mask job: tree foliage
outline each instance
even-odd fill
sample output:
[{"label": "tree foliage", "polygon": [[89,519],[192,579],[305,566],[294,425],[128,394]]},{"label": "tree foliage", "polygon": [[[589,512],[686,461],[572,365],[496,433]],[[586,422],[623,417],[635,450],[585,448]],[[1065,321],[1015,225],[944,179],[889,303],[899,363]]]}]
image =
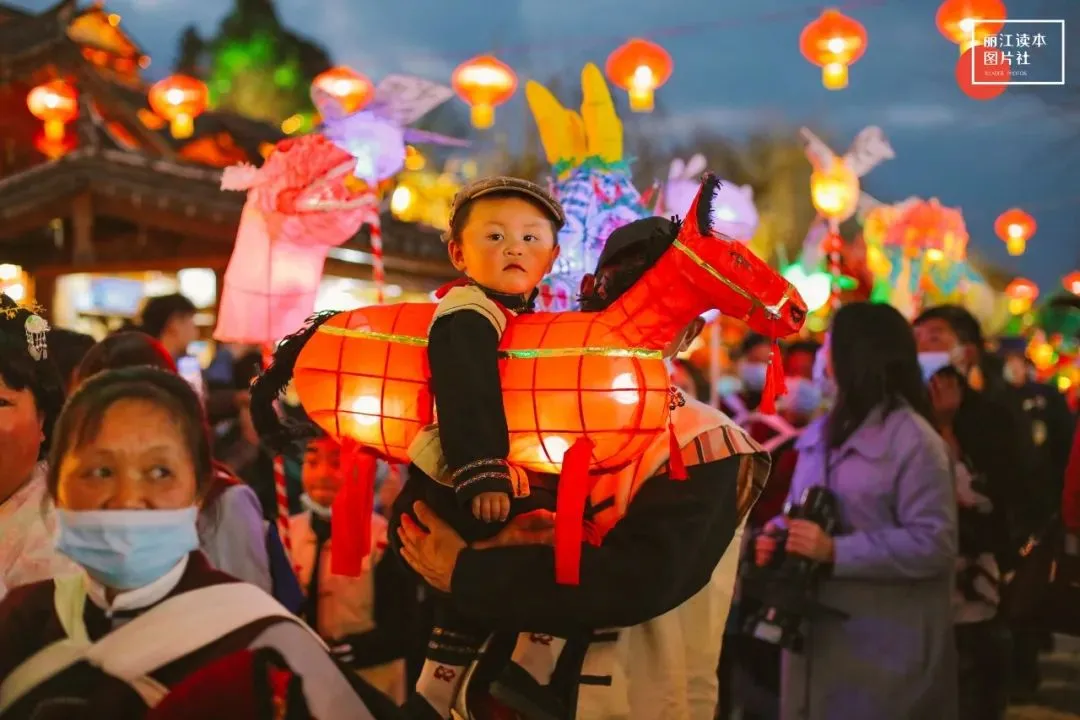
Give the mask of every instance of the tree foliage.
[{"label": "tree foliage", "polygon": [[330,57],[321,46],[292,32],[281,23],[271,0],[235,0],[231,12],[224,18],[215,35],[204,41],[191,26],[181,34],[176,70],[198,76],[208,84],[212,107],[277,124],[294,114],[313,111],[309,96],[309,85],[316,75],[330,67]]}]

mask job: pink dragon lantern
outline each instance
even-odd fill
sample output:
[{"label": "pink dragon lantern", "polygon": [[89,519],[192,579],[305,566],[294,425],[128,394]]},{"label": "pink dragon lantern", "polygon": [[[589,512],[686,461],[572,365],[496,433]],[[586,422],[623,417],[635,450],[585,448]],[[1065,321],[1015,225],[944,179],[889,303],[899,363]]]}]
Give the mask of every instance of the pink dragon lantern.
[{"label": "pink dragon lantern", "polygon": [[315,296],[329,249],[348,241],[377,210],[377,196],[371,189],[349,181],[356,159],[319,134],[283,140],[260,168],[244,165],[226,168],[221,179],[221,189],[248,192],[233,251],[225,274],[214,338],[220,341],[265,344],[275,342],[303,324],[314,308]]}]

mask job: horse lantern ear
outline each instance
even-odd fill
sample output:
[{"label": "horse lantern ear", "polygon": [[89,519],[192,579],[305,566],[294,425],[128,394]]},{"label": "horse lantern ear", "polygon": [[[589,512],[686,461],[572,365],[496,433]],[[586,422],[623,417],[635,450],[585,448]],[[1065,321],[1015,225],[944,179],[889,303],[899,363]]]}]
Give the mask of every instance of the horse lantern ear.
[{"label": "horse lantern ear", "polygon": [[712,173],[705,173],[700,189],[687,215],[687,220],[691,220],[695,223],[698,233],[703,236],[711,234],[712,228],[713,207],[720,190],[720,179]]}]

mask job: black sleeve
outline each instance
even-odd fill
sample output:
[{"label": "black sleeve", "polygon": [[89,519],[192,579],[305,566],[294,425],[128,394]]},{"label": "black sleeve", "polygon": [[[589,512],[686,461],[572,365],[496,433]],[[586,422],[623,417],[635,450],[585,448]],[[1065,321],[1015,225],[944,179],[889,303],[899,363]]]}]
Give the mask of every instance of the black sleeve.
[{"label": "black sleeve", "polygon": [[452,600],[459,611],[482,620],[494,631],[530,631],[564,636],[585,630],[636,625],[677,607],[706,585],[732,539],[738,523],[736,494],[741,458],[735,457],[688,467],[688,480],[674,481],[662,474],[649,479],[635,496],[626,513],[598,546],[582,545],[581,583],[574,587],[555,583],[553,547],[534,545],[475,550],[466,548],[459,556],[452,580]]},{"label": "black sleeve", "polygon": [[509,440],[498,367],[499,336],[497,330],[485,316],[471,310],[460,310],[439,318],[433,324],[429,333],[428,355],[442,448],[459,501],[467,506],[477,494],[485,492],[513,492],[506,458],[509,452]]}]

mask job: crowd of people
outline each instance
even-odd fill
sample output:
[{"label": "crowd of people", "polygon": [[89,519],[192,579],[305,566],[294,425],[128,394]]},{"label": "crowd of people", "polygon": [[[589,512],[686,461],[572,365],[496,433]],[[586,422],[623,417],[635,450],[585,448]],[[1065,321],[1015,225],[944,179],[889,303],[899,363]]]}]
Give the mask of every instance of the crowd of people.
[{"label": "crowd of people", "polygon": [[[735,353],[736,374],[722,381],[720,408],[709,405],[710,381],[678,356],[702,332],[704,320],[691,321],[664,351],[674,385],[672,427],[626,469],[599,477],[587,503],[578,584],[557,583],[554,532],[558,478],[529,473],[524,493],[512,465],[498,373],[499,337],[516,314],[530,312],[535,289],[558,255],[562,208],[545,190],[525,181],[502,177],[473,184],[456,197],[445,243],[464,280],[440,295],[428,341],[437,425],[410,466],[376,465],[374,511],[359,573],[335,573],[332,508],[358,458],[313,425],[287,398],[289,338],[266,371],[261,347],[225,346],[197,378],[177,369],[197,335],[194,305],[180,294],[148,299],[139,321],[101,340],[42,325],[38,310],[0,298],[0,718],[492,718],[692,720],[747,718],[797,720],[997,720],[1011,700],[1029,697],[1039,686],[1037,654],[1049,643],[1049,632],[1009,615],[1006,586],[1028,537],[1055,523],[1080,533],[1080,435],[1062,395],[1036,382],[1022,348],[1003,343],[992,353],[976,320],[960,306],[928,307],[912,323],[887,304],[854,303],[838,309],[823,344],[799,340],[783,348],[787,391],[771,414],[760,411],[772,354],[772,339],[749,335]],[[614,230],[581,292],[584,311],[602,310],[618,300],[674,241],[678,223],[651,217]],[[837,612],[806,615],[797,647],[746,628],[764,605],[743,587],[752,570],[774,566],[782,556],[814,569],[813,600]],[[797,507],[822,488],[836,507],[831,530]],[[278,523],[283,499],[291,517]]]}]

